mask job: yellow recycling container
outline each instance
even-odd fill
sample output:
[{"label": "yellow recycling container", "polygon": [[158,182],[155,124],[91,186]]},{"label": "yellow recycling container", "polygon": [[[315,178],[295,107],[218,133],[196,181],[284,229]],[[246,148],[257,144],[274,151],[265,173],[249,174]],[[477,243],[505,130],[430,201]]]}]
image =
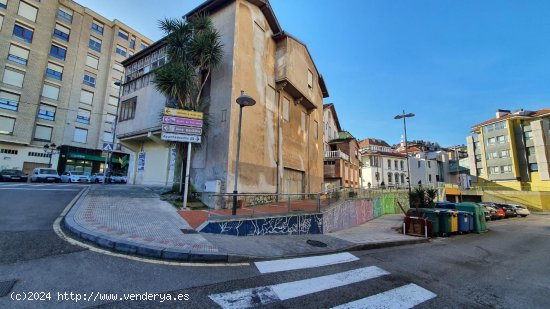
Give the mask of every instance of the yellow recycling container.
[{"label": "yellow recycling container", "polygon": [[449,213],[451,213],[451,233],[458,233],[458,211],[454,210],[448,210]]}]

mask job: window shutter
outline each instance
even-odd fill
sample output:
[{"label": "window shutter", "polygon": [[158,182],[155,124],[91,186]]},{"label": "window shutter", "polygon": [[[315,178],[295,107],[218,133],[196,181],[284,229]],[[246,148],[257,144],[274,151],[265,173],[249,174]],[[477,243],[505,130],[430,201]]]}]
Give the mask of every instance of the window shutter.
[{"label": "window shutter", "polygon": [[21,0],[18,12],[18,14],[23,17],[33,21],[34,22],[36,21],[36,17],[37,15],[38,9],[22,1]]},{"label": "window shutter", "polygon": [[13,118],[6,117],[0,116],[0,134],[9,134],[13,133],[14,123],[15,125],[15,119]]},{"label": "window shutter", "polygon": [[19,102],[20,96],[16,94],[11,93],[2,91],[0,91],[0,98],[8,100],[8,101]]},{"label": "window shutter", "polygon": [[63,67],[52,63],[48,63],[47,68],[54,71],[58,72],[63,73]]},{"label": "window shutter", "polygon": [[88,104],[92,104],[93,98],[93,92],[85,91],[86,90],[81,90],[80,102]]},{"label": "window shutter", "polygon": [[35,134],[34,138],[37,139],[43,140],[47,140],[47,141],[51,140],[51,136],[53,128],[39,125],[36,126]]},{"label": "window shutter", "polygon": [[44,84],[42,95],[42,96],[55,100],[57,100],[59,95],[59,87],[54,86],[46,84]]},{"label": "window shutter", "polygon": [[3,82],[14,86],[21,87],[22,87],[24,78],[24,74],[19,72],[7,69],[5,69],[4,73]]},{"label": "window shutter", "polygon": [[89,55],[87,55],[86,61],[86,65],[96,69],[98,68],[99,59],[91,56]]},{"label": "window shutter", "polygon": [[56,107],[44,104],[40,104],[40,109],[45,111],[50,112],[55,114],[56,110]]},{"label": "window shutter", "polygon": [[70,29],[59,24],[56,24],[55,27],[55,29],[67,34],[68,35],[70,35]]},{"label": "window shutter", "polygon": [[18,46],[12,44],[11,46],[10,44],[9,54],[16,56],[23,59],[28,59],[29,54],[29,50],[27,50]]}]

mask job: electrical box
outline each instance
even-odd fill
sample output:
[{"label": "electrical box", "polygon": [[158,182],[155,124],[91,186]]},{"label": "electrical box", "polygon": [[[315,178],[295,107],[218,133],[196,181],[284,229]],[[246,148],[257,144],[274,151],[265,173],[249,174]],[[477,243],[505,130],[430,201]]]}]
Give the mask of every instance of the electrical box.
[{"label": "electrical box", "polygon": [[221,193],[221,180],[215,180],[213,181],[207,181],[204,186],[204,192],[215,193]]}]

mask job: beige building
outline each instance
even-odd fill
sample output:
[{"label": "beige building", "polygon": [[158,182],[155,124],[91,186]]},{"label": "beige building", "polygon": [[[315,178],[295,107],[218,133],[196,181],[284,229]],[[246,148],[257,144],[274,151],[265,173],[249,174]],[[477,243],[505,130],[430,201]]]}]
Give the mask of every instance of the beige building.
[{"label": "beige building", "polygon": [[[256,105],[244,108],[239,169],[239,192],[268,193],[291,193],[320,192],[323,181],[323,98],[328,96],[328,92],[305,44],[282,31],[268,1],[224,0],[212,0],[205,3],[185,16],[189,17],[202,12],[208,12],[215,26],[219,30],[224,48],[224,55],[220,66],[213,73],[206,91],[206,99],[210,103],[208,108],[209,126],[207,135],[203,138],[202,147],[193,153],[191,169],[191,182],[199,192],[233,192],[239,107],[235,102],[242,89],[255,99]],[[160,140],[160,116],[166,101],[150,82],[153,69],[164,61],[164,44],[161,40],[124,63],[128,73],[120,108],[134,111],[122,118],[117,127],[117,136],[123,145],[135,150],[131,156],[129,181],[145,184],[173,185],[174,157],[169,144]]]},{"label": "beige building", "polygon": [[[136,52],[150,45],[150,40],[118,20],[110,21],[89,9],[69,0],[50,0],[46,1],[24,0],[0,0],[0,90],[0,169],[12,168],[21,169],[27,172],[38,166],[48,166],[50,159],[42,146],[53,143],[60,147],[60,153],[53,156],[50,163],[60,171],[80,170],[92,173],[103,171],[102,143],[113,143],[113,124],[116,119],[119,89],[115,82],[123,78],[122,61]],[[126,155],[122,152],[113,154],[114,162]],[[114,169],[125,169],[119,163]]]}]

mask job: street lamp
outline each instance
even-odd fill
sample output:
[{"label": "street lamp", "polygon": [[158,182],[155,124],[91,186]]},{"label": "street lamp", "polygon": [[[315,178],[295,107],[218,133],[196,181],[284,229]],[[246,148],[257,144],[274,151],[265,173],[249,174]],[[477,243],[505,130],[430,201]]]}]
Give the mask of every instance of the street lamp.
[{"label": "street lamp", "polygon": [[256,104],[256,101],[251,97],[247,95],[241,89],[241,95],[236,99],[236,103],[240,106],[239,117],[237,143],[236,161],[235,170],[234,183],[233,200],[232,215],[236,215],[237,209],[238,180],[238,172],[240,149],[241,126],[242,118],[242,113],[243,107],[248,106],[252,106]]},{"label": "street lamp", "polygon": [[[412,113],[405,114],[405,112],[403,109],[403,113],[394,117],[394,119],[403,119],[404,134],[405,142],[405,146],[407,165],[407,178],[409,197],[409,208],[411,205],[411,199],[410,201],[411,193],[410,172],[409,159],[408,152],[407,137],[406,122],[406,118],[413,117],[416,115]],[[417,206],[417,215],[418,213],[418,204]]]},{"label": "street lamp", "polygon": [[44,152],[48,155],[49,159],[49,163],[48,167],[51,168],[52,164],[51,165],[52,156],[60,152],[60,147],[59,147],[54,143],[50,143],[52,144],[46,144],[43,146],[44,150]]},{"label": "street lamp", "polygon": [[[111,122],[111,126],[113,137],[113,152],[116,147],[116,129],[117,123],[121,96],[122,86],[122,80],[116,80],[113,84],[119,87],[118,94],[117,103],[116,114],[113,120],[113,122]],[[107,179],[107,172],[108,166],[112,163],[110,159],[111,157],[109,151],[106,155],[106,159],[105,164],[103,175],[103,180],[102,184],[105,184]]]}]

